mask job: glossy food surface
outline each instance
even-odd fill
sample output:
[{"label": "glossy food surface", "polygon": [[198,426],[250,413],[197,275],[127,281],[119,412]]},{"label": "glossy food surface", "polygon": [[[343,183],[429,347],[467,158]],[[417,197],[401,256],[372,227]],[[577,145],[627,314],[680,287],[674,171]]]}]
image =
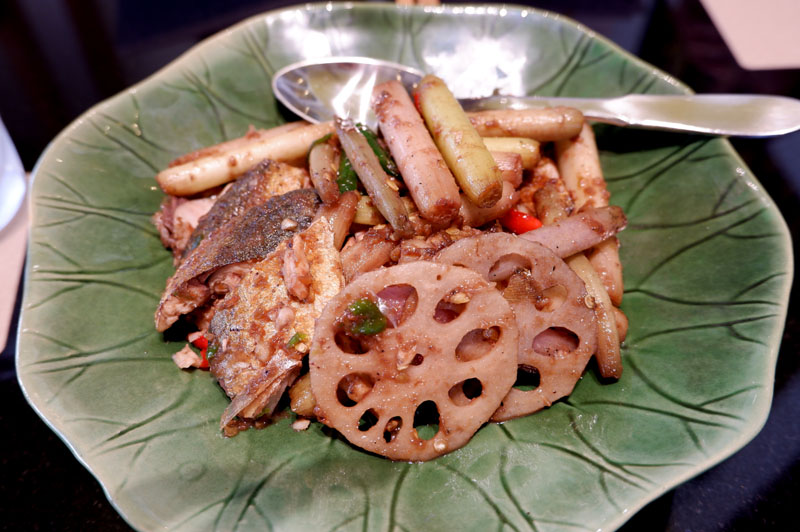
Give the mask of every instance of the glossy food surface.
[{"label": "glossy food surface", "polygon": [[324,55],[373,55],[435,73],[451,84],[477,91],[488,85],[508,93],[577,96],[612,96],[630,93],[681,93],[685,88],[580,27],[557,16],[522,8],[453,6],[430,10],[340,3],[314,5],[263,14],[210,39],[146,81],[92,109],[56,138],[37,166],[33,192],[33,220],[18,353],[18,375],[31,403],[102,483],[114,505],[134,527],[142,530],[391,529],[611,530],[660,493],[730,455],[758,432],[769,410],[774,366],[793,272],[790,241],[782,218],[755,178],[723,139],[596,127],[596,134],[613,201],[624,208],[631,222],[621,238],[626,287],[623,307],[630,319],[622,380],[604,385],[589,371],[570,398],[535,416],[483,427],[463,449],[425,464],[396,463],[360,451],[318,424],[296,434],[286,416],[267,428],[224,439],[216,426],[228,400],[207,373],[178,371],[169,356],[184,344],[154,331],[152,316],[172,263],[148,219],[162,200],[153,175],[181,153],[243,134],[250,124],[266,128],[284,121],[269,89],[272,72],[293,61]]}]

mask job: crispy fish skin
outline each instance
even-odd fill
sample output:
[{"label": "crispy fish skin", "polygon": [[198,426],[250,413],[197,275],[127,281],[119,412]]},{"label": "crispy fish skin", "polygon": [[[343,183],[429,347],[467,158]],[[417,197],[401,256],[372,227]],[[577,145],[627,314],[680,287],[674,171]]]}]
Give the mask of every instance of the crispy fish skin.
[{"label": "crispy fish skin", "polygon": [[[186,290],[192,280],[226,265],[268,256],[284,240],[305,229],[311,224],[320,201],[314,189],[301,189],[271,198],[264,204],[251,208],[239,217],[233,219],[214,232],[213,236],[203,240],[193,252],[188,255],[168,282],[155,316],[155,323],[158,331],[164,331],[176,321],[180,315],[172,312],[173,308],[195,308],[206,301],[197,299]],[[288,218],[297,224],[288,226],[282,222]],[[176,300],[183,304],[175,305]]]},{"label": "crispy fish skin", "polygon": [[284,194],[294,190],[303,188],[309,180],[308,173],[303,169],[266,159],[232,183],[229,187],[225,189],[208,212],[201,218],[188,240],[188,245],[181,255],[185,257],[204,239],[215,230],[231,220],[242,215],[251,208],[266,202],[272,197]]},{"label": "crispy fish skin", "polygon": [[[344,287],[344,279],[339,253],[334,246],[334,235],[327,218],[321,217],[299,236],[303,241],[311,275],[310,294],[303,302],[289,295],[282,271],[284,256],[289,248],[290,241],[283,241],[271,255],[256,264],[242,280],[238,287],[221,302],[210,326],[210,330],[220,348],[211,361],[211,372],[232,400],[222,417],[221,424],[223,428],[236,416],[248,418],[257,417],[266,410],[271,411],[285,390],[296,378],[300,371],[304,350],[287,345],[297,332],[305,336],[305,345],[309,345],[314,332],[315,321],[329,300]],[[290,320],[279,318],[280,314],[292,316]]]}]

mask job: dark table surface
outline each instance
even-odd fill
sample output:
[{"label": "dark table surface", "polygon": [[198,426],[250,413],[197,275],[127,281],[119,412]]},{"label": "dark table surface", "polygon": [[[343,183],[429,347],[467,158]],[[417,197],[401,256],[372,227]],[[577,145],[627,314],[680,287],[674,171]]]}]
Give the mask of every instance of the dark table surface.
[{"label": "dark table surface", "polygon": [[[293,2],[243,0],[221,3],[179,0],[169,3],[153,1],[52,0],[46,12],[38,1],[10,0],[0,3],[0,72],[16,83],[0,83],[0,112],[29,171],[49,139],[86,108],[148,75],[201,39],[246,16]],[[800,522],[793,511],[800,500],[800,379],[798,294],[793,291],[777,366],[773,406],[765,427],[753,441],[724,462],[658,498],[632,517],[622,530],[718,531],[799,530]],[[0,433],[2,440],[0,462],[0,530],[130,530],[106,499],[101,486],[29,407],[18,386],[14,369],[15,317],[7,346],[0,357]],[[546,0],[538,2],[517,2],[557,11],[572,17],[681,80],[699,92],[744,92],[800,96],[800,70],[750,72],[740,69],[697,0],[611,0],[604,2],[585,0]],[[732,143],[781,209],[794,238],[800,228],[800,132],[775,139],[733,139]]]}]

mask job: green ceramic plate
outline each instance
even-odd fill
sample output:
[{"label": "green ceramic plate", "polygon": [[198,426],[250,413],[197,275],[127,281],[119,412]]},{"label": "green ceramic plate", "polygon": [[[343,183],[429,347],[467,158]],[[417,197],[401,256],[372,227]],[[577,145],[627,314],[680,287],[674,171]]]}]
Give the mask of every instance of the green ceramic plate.
[{"label": "green ceramic plate", "polygon": [[270,91],[271,72],[288,63],[316,55],[370,55],[438,72],[456,87],[487,79],[511,92],[556,95],[613,96],[632,92],[673,93],[688,89],[575,23],[552,14],[515,7],[449,7],[422,10],[382,5],[319,4],[266,13],[213,37],[141,84],[93,108],[54,140],[37,167],[33,191],[33,222],[19,346],[18,372],[29,401],[103,485],[111,501],[132,526],[144,530],[607,530],[619,526],[649,500],[732,454],[756,434],[765,420],[771,400],[773,373],[792,275],[789,233],[773,203],[725,140],[597,127],[598,140],[614,203],[623,206],[631,221],[623,237],[626,290],[624,306],[632,324],[624,351],[625,373],[617,384],[601,384],[590,371],[570,398],[535,416],[483,428],[464,449],[426,464],[394,463],[359,451],[316,425],[302,434],[290,430],[290,419],[225,440],[216,427],[227,400],[206,372],[179,372],[168,356],[181,345],[167,341],[153,329],[152,315],[172,264],[148,219],[162,198],[152,176],[177,154],[243,134],[250,123],[264,128],[283,122]]}]

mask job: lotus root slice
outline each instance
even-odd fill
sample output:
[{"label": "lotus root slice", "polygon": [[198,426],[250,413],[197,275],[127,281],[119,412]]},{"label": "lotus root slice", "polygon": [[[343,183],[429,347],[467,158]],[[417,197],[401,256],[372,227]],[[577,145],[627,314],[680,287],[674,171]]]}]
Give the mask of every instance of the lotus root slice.
[{"label": "lotus root slice", "polygon": [[[540,244],[528,241],[507,233],[491,233],[461,240],[441,252],[436,258],[437,262],[460,265],[475,270],[488,280],[497,283],[497,287],[514,311],[519,329],[518,370],[520,378],[491,419],[501,421],[529,414],[550,405],[555,401],[570,394],[580,378],[596,347],[597,327],[592,302],[581,279],[553,252]],[[525,387],[520,385],[523,377],[529,377],[530,385]]]},{"label": "lotus root slice", "polygon": [[[317,323],[309,357],[312,391],[317,404],[315,413],[322,422],[336,429],[354,445],[394,460],[425,461],[459,448],[491,417],[511,388],[516,378],[518,333],[513,311],[501,294],[475,272],[465,268],[429,262],[414,262],[366,273],[356,279],[329,302]],[[391,320],[388,328],[376,335],[353,337],[340,325],[348,306],[363,297],[379,303],[381,293],[399,293],[398,286],[411,287],[416,305],[406,305],[402,320]],[[442,313],[443,305],[451,310]],[[431,419],[423,419],[426,412]]]}]

